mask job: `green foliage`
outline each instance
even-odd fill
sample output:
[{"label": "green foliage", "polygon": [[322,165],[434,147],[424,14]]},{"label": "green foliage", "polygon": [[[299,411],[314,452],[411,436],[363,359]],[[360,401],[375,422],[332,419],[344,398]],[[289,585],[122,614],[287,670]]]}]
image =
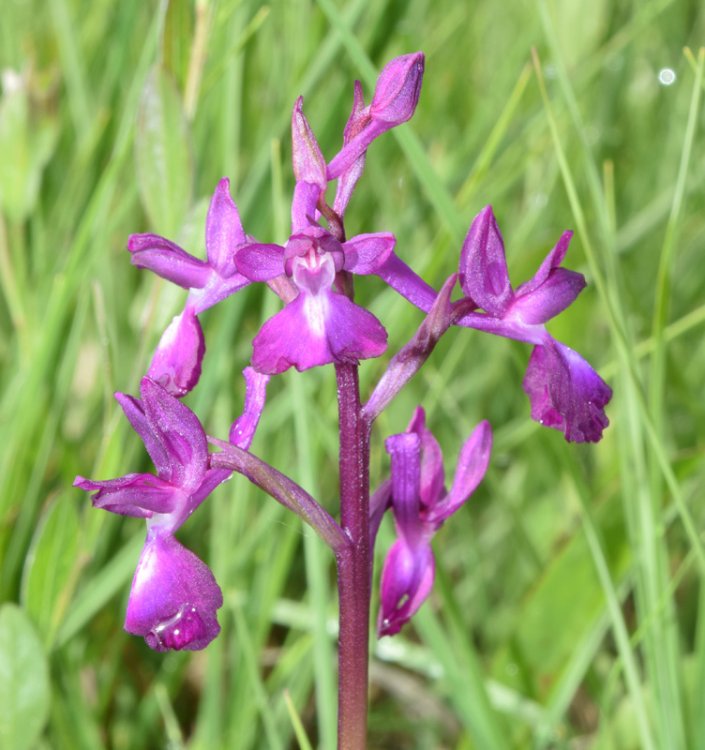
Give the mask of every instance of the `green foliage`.
[{"label": "green foliage", "polygon": [[141,199],[151,226],[162,235],[171,236],[177,233],[183,223],[184,217],[190,205],[193,171],[187,125],[176,85],[167,73],[157,66],[151,72],[145,85],[139,110],[135,140],[136,174]]},{"label": "green foliage", "polygon": [[[528,348],[468,331],[450,331],[416,379],[381,418],[373,442],[372,483],[386,474],[382,437],[402,429],[419,401],[449,458],[481,417],[493,421],[496,439],[490,474],[470,505],[450,521],[435,541],[439,571],[433,597],[400,636],[375,644],[372,662],[371,748],[572,748],[685,750],[705,743],[705,617],[702,489],[705,484],[703,204],[703,57],[680,50],[703,43],[705,11],[695,0],[649,0],[640,3],[510,2],[427,0],[208,1],[33,0],[5,3],[0,31],[0,285],[0,598],[0,683],[0,746],[13,748],[294,747],[331,747],[335,730],[333,559],[298,521],[236,476],[182,529],[183,540],[210,563],[223,588],[222,635],[205,653],[158,655],[121,631],[125,602],[144,533],[140,522],[94,511],[70,484],[77,473],[101,479],[148,468],[148,459],[111,398],[115,389],[134,393],[158,337],[183,300],[183,292],[131,267],[124,245],[130,232],[161,232],[202,254],[206,203],[218,179],[228,176],[247,231],[264,242],[285,240],[292,182],[288,128],[291,108],[299,93],[326,156],[337,151],[357,77],[369,92],[378,69],[394,55],[422,48],[427,54],[426,79],[415,119],[373,145],[347,217],[347,232],[393,231],[402,257],[437,287],[455,269],[462,237],[475,213],[491,201],[506,240],[512,279],[527,279],[564,228],[576,230],[567,265],[586,273],[589,288],[550,330],[593,362],[616,390],[604,442],[578,448],[530,422],[521,384]],[[337,510],[335,384],[331,370],[276,377],[253,449]],[[188,400],[212,435],[223,435],[241,408],[251,338],[278,302],[254,287],[203,315],[208,348],[203,380]],[[390,330],[390,352],[404,344],[421,315],[373,278],[355,290]],[[384,357],[360,368],[365,393],[386,365]],[[392,538],[386,523],[379,538],[379,562]],[[675,71],[673,85],[658,82],[662,67]]]},{"label": "green foliage", "polygon": [[50,698],[48,667],[46,656],[31,621],[23,611],[15,605],[9,603],[0,607],[0,745],[15,750],[26,750],[34,746],[43,729],[48,717]]}]

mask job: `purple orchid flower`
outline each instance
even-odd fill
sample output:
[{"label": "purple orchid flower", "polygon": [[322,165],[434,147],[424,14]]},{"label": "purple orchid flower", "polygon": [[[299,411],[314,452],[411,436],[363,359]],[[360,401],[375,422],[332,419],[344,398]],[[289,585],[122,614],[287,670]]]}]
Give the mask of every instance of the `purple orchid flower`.
[{"label": "purple orchid flower", "polygon": [[470,312],[459,319],[457,324],[533,344],[534,348],[523,384],[531,403],[531,416],[542,424],[563,431],[566,439],[573,442],[598,442],[609,422],[603,409],[612,397],[611,389],[582,357],[568,347],[554,339],[546,330],[545,323],[569,306],[586,285],[582,274],[561,267],[573,232],[564,232],[530,281],[513,290],[508,275],[503,241],[491,207],[487,206],[473,221],[463,245],[460,262],[460,284],[468,299],[485,312]]},{"label": "purple orchid flower", "polygon": [[361,359],[379,356],[386,350],[387,335],[383,326],[370,312],[355,304],[344,294],[334,289],[337,275],[344,271],[360,274],[374,273],[393,250],[395,239],[393,235],[385,233],[359,235],[341,243],[320,226],[309,226],[291,236],[285,247],[271,245],[266,249],[252,245],[237,251],[237,263],[241,273],[252,281],[268,281],[284,274],[292,280],[298,293],[282,310],[266,322],[253,341],[252,363],[257,371],[271,374],[280,373],[292,366],[300,370],[331,363],[356,363]]},{"label": "purple orchid flower", "polygon": [[[419,406],[406,432],[389,437],[386,442],[386,448],[391,457],[391,483],[385,486],[393,512],[398,537],[387,554],[382,573],[380,590],[381,606],[378,618],[378,636],[393,635],[416,613],[429,594],[434,581],[435,564],[430,540],[445,521],[463,505],[476,489],[484,476],[489,462],[492,440],[491,426],[485,420],[479,424],[462,447],[452,488],[448,493],[444,487],[443,459],[440,446],[431,432],[425,425],[425,413]],[[375,497],[375,506],[379,508],[381,504],[380,497]]]},{"label": "purple orchid flower", "polygon": [[[380,74],[371,103],[365,108],[359,83],[355,86],[353,110],[345,129],[343,148],[328,166],[303,110],[303,99],[299,97],[292,112],[292,157],[296,184],[291,208],[292,234],[285,246],[248,244],[241,246],[236,253],[238,272],[251,281],[290,280],[283,310],[265,323],[253,342],[253,366],[262,373],[280,373],[293,366],[300,370],[331,363],[356,363],[361,359],[379,356],[386,350],[387,333],[381,323],[369,312],[351,301],[348,274],[374,274],[379,272],[393,253],[395,238],[387,233],[359,235],[345,242],[342,217],[355,184],[362,171],[366,149],[375,138],[412,117],[417,103],[423,74],[424,58],[421,52],[393,59]],[[332,210],[325,202],[325,192],[329,181],[339,178],[338,191]],[[328,221],[330,232],[317,224],[322,216]]]},{"label": "purple orchid flower", "polygon": [[[141,400],[117,392],[116,397],[132,426],[142,439],[157,470],[156,474],[130,474],[111,480],[97,481],[78,476],[73,485],[89,492],[95,492],[92,498],[93,505],[117,514],[145,518],[147,522],[147,537],[133,580],[125,621],[125,631],[142,636],[150,647],[158,651],[203,649],[221,631],[215,614],[223,604],[222,594],[208,566],[175,539],[174,533],[213,490],[230,476],[230,470],[210,467],[206,435],[196,415],[159,384],[145,376],[141,383]],[[248,368],[245,372],[247,392],[244,414],[234,423],[230,439],[241,448],[249,447],[263,407],[267,377]]]},{"label": "purple orchid flower", "polygon": [[168,239],[152,234],[131,234],[128,243],[128,249],[132,255],[132,263],[139,268],[146,268],[189,291],[184,311],[172,321],[160,341],[149,368],[148,375],[174,395],[183,396],[195,386],[200,376],[202,359],[205,352],[204,338],[197,315],[249,284],[249,280],[237,271],[234,252],[240,247],[254,244],[261,248],[244,232],[237,208],[230,195],[228,178],[224,178],[218,184],[211,200],[207,216],[205,238],[207,261],[196,258]]}]

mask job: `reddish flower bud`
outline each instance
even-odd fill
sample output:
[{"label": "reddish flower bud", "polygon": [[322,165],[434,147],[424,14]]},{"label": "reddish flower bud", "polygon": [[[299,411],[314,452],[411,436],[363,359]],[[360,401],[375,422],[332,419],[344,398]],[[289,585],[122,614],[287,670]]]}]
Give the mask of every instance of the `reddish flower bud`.
[{"label": "reddish flower bud", "polygon": [[370,113],[373,119],[395,126],[407,121],[411,118],[417,105],[424,72],[424,56],[421,51],[396,58],[388,63],[382,71],[378,79],[370,107]]}]

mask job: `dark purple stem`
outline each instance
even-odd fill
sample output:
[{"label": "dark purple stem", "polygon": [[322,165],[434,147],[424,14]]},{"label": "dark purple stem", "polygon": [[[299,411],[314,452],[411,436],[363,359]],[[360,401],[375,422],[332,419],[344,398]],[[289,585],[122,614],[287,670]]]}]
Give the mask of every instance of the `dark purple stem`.
[{"label": "dark purple stem", "polygon": [[370,423],[362,416],[357,365],[336,365],[338,396],[340,443],[339,466],[341,510],[341,526],[353,544],[337,553],[339,604],[339,681],[338,750],[364,750],[366,742],[368,699],[368,666],[369,622],[371,587],[370,574],[371,556],[369,514],[369,447]]}]

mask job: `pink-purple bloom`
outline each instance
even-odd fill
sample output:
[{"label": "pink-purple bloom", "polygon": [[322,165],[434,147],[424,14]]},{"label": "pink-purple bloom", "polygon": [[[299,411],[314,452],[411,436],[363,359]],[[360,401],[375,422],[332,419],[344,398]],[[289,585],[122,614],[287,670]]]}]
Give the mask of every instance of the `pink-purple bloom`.
[{"label": "pink-purple bloom", "polygon": [[601,438],[603,430],[609,423],[604,410],[612,395],[611,389],[582,357],[552,337],[546,329],[545,323],[569,306],[586,285],[582,274],[561,267],[573,233],[565,232],[547,256],[532,279],[514,290],[509,280],[503,240],[490,205],[474,219],[463,244],[460,262],[460,284],[467,298],[485,312],[470,312],[459,319],[458,324],[535,345],[523,385],[530,399],[532,417],[547,426],[561,430],[570,442],[596,442]]},{"label": "pink-purple bloom", "polygon": [[172,241],[155,234],[133,234],[127,244],[135,266],[147,269],[189,291],[184,311],[172,321],[160,341],[149,368],[148,375],[175,396],[183,396],[195,386],[200,376],[201,364],[205,351],[204,339],[197,315],[243,288],[251,282],[236,269],[235,254],[238,248],[250,245],[262,247],[245,234],[237,208],[230,195],[228,179],[224,178],[218,184],[211,200],[207,216],[205,237],[206,261],[192,256]]},{"label": "pink-purple bloom", "polygon": [[[222,606],[222,594],[208,566],[175,539],[174,534],[207,496],[232,473],[227,469],[211,468],[205,432],[195,414],[159,384],[145,376],[141,383],[141,400],[119,392],[116,397],[132,426],[142,439],[156,469],[156,473],[134,473],[113,479],[100,481],[77,477],[73,485],[94,493],[92,499],[93,505],[117,514],[144,518],[147,522],[147,537],[133,581],[124,628],[132,634],[143,636],[149,646],[157,650],[204,648],[220,631],[215,612]],[[249,447],[264,404],[266,377],[249,369],[245,371],[247,393],[244,414],[232,425],[231,440],[241,448]]]},{"label": "pink-purple bloom", "polygon": [[[461,449],[452,488],[447,492],[444,486],[443,458],[439,444],[425,424],[424,409],[418,407],[406,432],[389,437],[386,442],[386,448],[391,457],[391,483],[387,486],[398,537],[387,554],[382,573],[380,590],[381,606],[378,618],[378,636],[395,635],[418,610],[430,593],[434,580],[435,568],[431,539],[445,521],[467,501],[484,477],[490,458],[492,435],[489,423],[484,421],[477,426]],[[376,498],[375,505],[380,505],[380,498]]]},{"label": "pink-purple bloom", "polygon": [[243,247],[237,254],[237,262],[242,274],[254,281],[268,281],[284,274],[292,280],[298,293],[281,311],[265,323],[253,341],[252,365],[259,371],[272,374],[282,372],[292,366],[300,370],[330,363],[356,363],[361,359],[379,356],[386,348],[387,334],[381,323],[368,311],[352,302],[345,294],[335,288],[337,275],[344,271],[359,274],[373,273],[392,251],[395,243],[393,235],[387,233],[360,235],[342,243],[320,226],[312,225],[291,236],[285,247],[271,246],[264,250],[256,246]]},{"label": "pink-purple bloom", "polygon": [[[348,274],[378,274],[393,254],[395,239],[390,233],[365,234],[344,240],[343,215],[355,184],[362,171],[366,149],[377,136],[411,118],[417,104],[423,74],[424,58],[420,52],[394,59],[386,66],[379,78],[370,105],[365,107],[360,84],[355,84],[353,110],[345,130],[343,148],[327,165],[315,136],[304,114],[302,97],[296,101],[292,115],[292,158],[296,184],[291,208],[292,234],[285,246],[246,244],[237,249],[236,262],[239,273],[251,281],[270,282],[288,278],[291,292],[283,310],[267,321],[253,341],[252,364],[259,372],[280,373],[293,366],[300,370],[331,363],[357,364],[359,360],[378,356],[386,350],[387,334],[381,323],[369,312],[351,301]],[[327,206],[325,195],[328,181],[339,179],[334,207]],[[324,217],[330,227],[326,230],[317,222]]]}]

